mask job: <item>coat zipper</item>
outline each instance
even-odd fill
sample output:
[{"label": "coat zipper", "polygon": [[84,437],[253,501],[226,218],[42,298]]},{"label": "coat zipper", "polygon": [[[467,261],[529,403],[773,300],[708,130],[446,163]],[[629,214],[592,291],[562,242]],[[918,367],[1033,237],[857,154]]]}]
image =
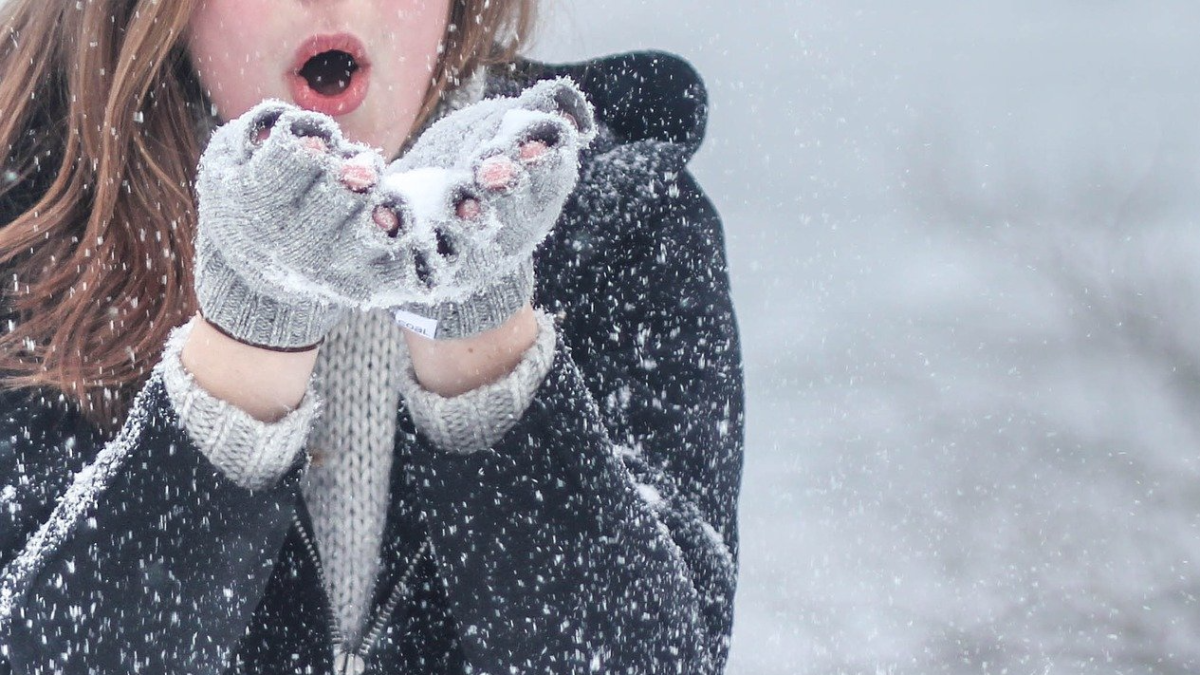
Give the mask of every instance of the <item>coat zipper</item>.
[{"label": "coat zipper", "polygon": [[316,569],[322,592],[326,594],[326,613],[331,635],[334,642],[334,663],[336,675],[360,675],[365,671],[366,657],[382,633],[395,609],[408,591],[407,583],[421,557],[430,544],[426,539],[411,559],[406,570],[391,592],[387,601],[381,609],[356,648],[348,645],[338,626],[335,613],[327,594],[328,586],[322,561],[317,553],[313,538],[305,526],[297,510],[292,516],[299,532],[306,551]]}]

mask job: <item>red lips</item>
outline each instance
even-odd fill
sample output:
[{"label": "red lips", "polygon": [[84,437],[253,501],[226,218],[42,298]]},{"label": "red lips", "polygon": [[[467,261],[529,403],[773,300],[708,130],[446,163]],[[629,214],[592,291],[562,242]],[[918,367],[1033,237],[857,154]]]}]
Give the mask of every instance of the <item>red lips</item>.
[{"label": "red lips", "polygon": [[294,101],[299,107],[332,116],[345,115],[358,108],[366,98],[370,77],[370,64],[367,60],[365,46],[351,34],[315,35],[298,48],[288,79]]}]

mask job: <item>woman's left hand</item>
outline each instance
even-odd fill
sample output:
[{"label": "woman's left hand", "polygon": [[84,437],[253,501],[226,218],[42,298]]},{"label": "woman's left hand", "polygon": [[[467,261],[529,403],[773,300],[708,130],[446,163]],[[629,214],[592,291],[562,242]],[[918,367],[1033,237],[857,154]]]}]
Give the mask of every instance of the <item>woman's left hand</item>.
[{"label": "woman's left hand", "polygon": [[422,273],[431,301],[412,302],[411,298],[388,298],[386,289],[371,304],[394,308],[399,322],[416,333],[438,340],[470,338],[506,326],[520,310],[529,308],[534,286],[532,252],[552,229],[579,175],[579,154],[597,134],[591,106],[573,82],[565,78],[540,82],[516,97],[488,99],[451,114],[431,126],[402,158],[387,167],[378,187],[393,197],[395,207],[382,215],[387,220],[376,224],[421,252]]}]

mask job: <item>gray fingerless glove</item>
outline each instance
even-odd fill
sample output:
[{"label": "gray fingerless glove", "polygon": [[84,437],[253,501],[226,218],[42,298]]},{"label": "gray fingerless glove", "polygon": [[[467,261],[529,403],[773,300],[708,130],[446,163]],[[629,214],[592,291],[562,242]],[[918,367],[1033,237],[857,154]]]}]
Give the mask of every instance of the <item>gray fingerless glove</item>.
[{"label": "gray fingerless glove", "polygon": [[243,342],[280,350],[307,348],[321,341],[347,308],[365,306],[380,287],[410,299],[427,297],[413,257],[375,223],[375,212],[392,207],[374,185],[383,168],[383,158],[367,147],[345,141],[333,119],[276,101],[267,101],[216,131],[202,158],[197,181],[199,224],[196,241],[196,290],[203,316],[224,332]]},{"label": "gray fingerless glove", "polygon": [[515,98],[487,99],[449,115],[431,126],[402,158],[386,168],[380,187],[394,202],[407,204],[404,222],[399,224],[425,262],[423,270],[432,301],[403,302],[392,306],[398,322],[427,336],[442,339],[467,337],[499,326],[531,300],[534,288],[533,251],[552,229],[579,175],[579,154],[596,135],[592,108],[575,84],[567,78],[539,82]]}]

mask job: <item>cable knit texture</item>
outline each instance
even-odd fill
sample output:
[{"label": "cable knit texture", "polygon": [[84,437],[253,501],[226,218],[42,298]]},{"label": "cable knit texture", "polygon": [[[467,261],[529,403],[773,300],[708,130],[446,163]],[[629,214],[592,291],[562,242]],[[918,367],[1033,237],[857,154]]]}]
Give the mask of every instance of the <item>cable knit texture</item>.
[{"label": "cable knit texture", "polygon": [[275,423],[265,423],[255,419],[240,409],[211,395],[199,385],[183,366],[180,357],[183,345],[198,318],[173,330],[168,339],[164,353],[164,385],[173,405],[190,436],[213,464],[238,485],[254,490],[273,484],[286,473],[303,447],[313,420],[320,413],[321,401],[314,391],[312,378],[298,408]]},{"label": "cable knit texture", "polygon": [[315,370],[318,389],[326,403],[325,413],[312,432],[308,446],[313,458],[301,487],[312,519],[316,543],[326,570],[329,596],[343,635],[350,645],[357,645],[362,633],[380,561],[379,555],[389,498],[389,481],[392,464],[399,399],[400,368],[405,352],[403,333],[385,309],[368,312],[353,312],[332,330],[320,352]]},{"label": "cable knit texture", "polygon": [[553,363],[557,336],[553,320],[539,309],[536,313],[539,329],[535,344],[524,353],[521,361],[511,374],[493,383],[454,397],[444,397],[420,387],[406,350],[401,382],[401,390],[415,426],[445,451],[465,454],[492,447],[511,429],[524,413]]}]

